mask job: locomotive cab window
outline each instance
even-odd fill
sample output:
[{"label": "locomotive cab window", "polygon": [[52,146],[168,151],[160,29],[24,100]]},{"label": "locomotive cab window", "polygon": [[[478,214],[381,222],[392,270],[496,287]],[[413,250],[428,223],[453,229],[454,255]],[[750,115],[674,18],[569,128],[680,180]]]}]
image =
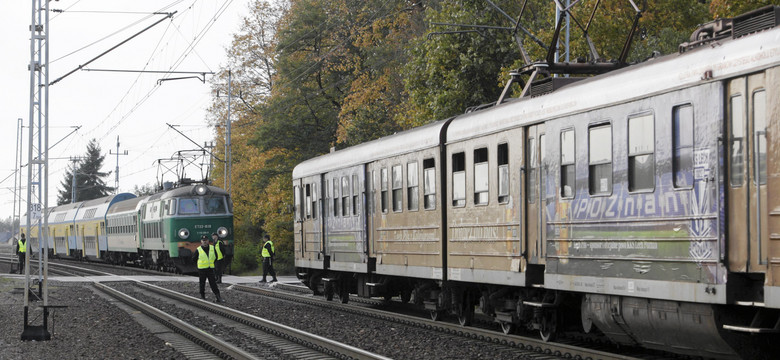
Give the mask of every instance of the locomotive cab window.
[{"label": "locomotive cab window", "polygon": [[180,198],[179,201],[178,213],[184,215],[199,214],[200,212],[199,207],[199,203],[197,198]]},{"label": "locomotive cab window", "polygon": [[218,197],[214,197],[204,198],[204,212],[207,214],[225,214],[226,212],[224,197],[220,196]]},{"label": "locomotive cab window", "polygon": [[436,182],[435,159],[425,159],[423,162],[424,190],[424,208],[427,210],[431,210],[436,208]]},{"label": "locomotive cab window", "polygon": [[689,103],[685,105],[677,106],[673,108],[672,138],[673,152],[672,156],[673,178],[673,184],[675,188],[691,188],[693,185],[693,157],[694,135],[694,129],[693,108]]},{"label": "locomotive cab window", "polygon": [[392,194],[393,212],[401,212],[403,209],[403,198],[402,200],[403,192],[403,188],[402,165],[394,165],[392,168]]},{"label": "locomotive cab window", "polygon": [[650,191],[654,189],[655,174],[654,157],[654,116],[651,114],[647,114],[628,118],[628,185],[629,191]]},{"label": "locomotive cab window", "polygon": [[603,125],[599,125],[589,128],[589,191],[591,195],[606,195],[611,194],[613,181],[612,166],[612,132],[610,123]]},{"label": "locomotive cab window", "polygon": [[488,153],[487,148],[486,148],[482,148],[474,150],[474,205],[488,205],[489,189]]},{"label": "locomotive cab window", "polygon": [[561,140],[560,144],[561,148],[561,157],[560,161],[561,167],[560,172],[561,176],[560,195],[563,198],[573,198],[575,193],[575,183],[576,179],[575,168],[575,134],[573,129],[569,129],[561,132]]},{"label": "locomotive cab window", "polygon": [[381,199],[380,200],[381,210],[384,214],[388,212],[388,177],[387,168],[381,168],[380,174]]},{"label": "locomotive cab window", "polygon": [[465,153],[461,152],[452,155],[452,205],[456,207],[460,207],[465,206],[466,200],[466,186],[465,163]]},{"label": "locomotive cab window", "polygon": [[509,163],[508,144],[499,144],[497,150],[497,158],[498,190],[498,202],[501,204],[506,204],[509,200]]},{"label": "locomotive cab window", "polygon": [[407,209],[411,211],[417,211],[419,207],[419,179],[418,175],[417,162],[412,162],[407,164]]}]

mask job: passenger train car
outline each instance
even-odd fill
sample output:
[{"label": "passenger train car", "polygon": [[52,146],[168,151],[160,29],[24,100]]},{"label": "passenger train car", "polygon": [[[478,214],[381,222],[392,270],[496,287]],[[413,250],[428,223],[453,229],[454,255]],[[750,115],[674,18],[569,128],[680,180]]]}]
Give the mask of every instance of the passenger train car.
[{"label": "passenger train car", "polygon": [[495,319],[507,333],[517,326],[539,330],[544,339],[553,339],[562,326],[574,323],[584,332],[599,331],[617,343],[712,358],[734,358],[752,350],[768,354],[762,345],[779,342],[780,323],[780,195],[780,120],[780,7],[770,6],[733,19],[725,19],[703,26],[679,52],[601,75],[572,81],[554,91],[507,102],[314,158],[299,164],[293,171],[295,211],[295,254],[298,277],[317,294],[338,295],[345,303],[351,294],[366,297],[397,297],[423,305],[435,320],[443,313],[455,314],[463,326],[470,323],[476,308]]},{"label": "passenger train car", "polygon": [[[217,187],[201,184],[185,184],[174,188],[169,188],[152,196],[136,197],[132,194],[123,193],[93,200],[58,206],[47,210],[48,232],[50,241],[49,256],[94,261],[100,261],[118,265],[131,264],[164,271],[189,273],[196,271],[195,263],[190,260],[199,245],[201,236],[216,233],[220,239],[228,239],[228,264],[232,258],[231,248],[233,241],[232,203],[228,193]],[[37,223],[30,231],[31,244],[36,252],[39,237]],[[26,232],[27,217],[23,215],[21,229]]]}]

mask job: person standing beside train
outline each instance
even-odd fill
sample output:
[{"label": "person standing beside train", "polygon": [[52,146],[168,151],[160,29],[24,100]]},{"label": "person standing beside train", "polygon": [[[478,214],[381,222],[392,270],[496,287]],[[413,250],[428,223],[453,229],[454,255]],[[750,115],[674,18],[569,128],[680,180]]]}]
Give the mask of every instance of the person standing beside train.
[{"label": "person standing beside train", "polygon": [[228,244],[225,239],[225,242],[221,241],[216,233],[212,233],[211,236],[212,242],[214,243],[214,247],[216,251],[215,276],[217,285],[222,283],[222,277],[225,267],[225,257]]},{"label": "person standing beside train", "polygon": [[193,254],[193,260],[197,261],[197,265],[199,278],[199,289],[201,298],[205,300],[205,283],[207,279],[212,290],[216,298],[216,302],[224,302],[220,295],[219,289],[217,286],[214,272],[216,253],[214,246],[209,244],[209,238],[204,234],[201,238],[201,246],[197,248],[197,252]]},{"label": "person standing beside train", "polygon": [[266,234],[264,237],[265,242],[262,248],[261,254],[263,259],[263,278],[259,283],[266,283],[266,277],[269,273],[273,278],[270,282],[277,282],[276,273],[273,267],[273,261],[275,254],[275,250],[273,242],[270,240],[270,236]]},{"label": "person standing beside train", "polygon": [[24,268],[25,260],[27,249],[27,242],[24,233],[21,233],[20,238],[17,242],[17,246],[16,253],[18,257],[18,274],[24,274]]}]

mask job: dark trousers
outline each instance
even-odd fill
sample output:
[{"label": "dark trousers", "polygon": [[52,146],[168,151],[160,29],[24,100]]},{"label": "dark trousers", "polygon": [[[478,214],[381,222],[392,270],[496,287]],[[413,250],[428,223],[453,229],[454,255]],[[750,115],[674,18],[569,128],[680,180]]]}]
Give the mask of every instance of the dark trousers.
[{"label": "dark trousers", "polygon": [[210,268],[205,269],[198,269],[199,279],[199,288],[201,297],[205,296],[205,282],[207,278],[211,288],[215,296],[219,296],[219,289],[216,283],[215,274],[214,269]]},{"label": "dark trousers", "polygon": [[216,281],[221,283],[224,270],[225,266],[225,260],[224,258],[221,260],[216,260],[215,263],[215,277]]},{"label": "dark trousers", "polygon": [[276,277],[276,273],[273,267],[272,261],[270,257],[264,257],[263,260],[263,281],[267,280],[266,279],[267,274],[270,274],[273,278],[273,280],[277,280]]},{"label": "dark trousers", "polygon": [[18,262],[19,266],[18,269],[18,274],[24,274],[25,268],[24,270],[25,258],[25,253],[18,253]]}]

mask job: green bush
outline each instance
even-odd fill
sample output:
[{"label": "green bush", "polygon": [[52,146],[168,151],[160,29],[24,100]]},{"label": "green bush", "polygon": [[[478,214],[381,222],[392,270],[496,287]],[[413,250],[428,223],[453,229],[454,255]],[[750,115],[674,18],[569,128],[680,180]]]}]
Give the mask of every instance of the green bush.
[{"label": "green bush", "polygon": [[242,243],[237,245],[234,250],[234,256],[231,265],[231,274],[236,274],[236,275],[252,271],[258,269],[258,263],[256,259],[257,250],[255,245]]}]

